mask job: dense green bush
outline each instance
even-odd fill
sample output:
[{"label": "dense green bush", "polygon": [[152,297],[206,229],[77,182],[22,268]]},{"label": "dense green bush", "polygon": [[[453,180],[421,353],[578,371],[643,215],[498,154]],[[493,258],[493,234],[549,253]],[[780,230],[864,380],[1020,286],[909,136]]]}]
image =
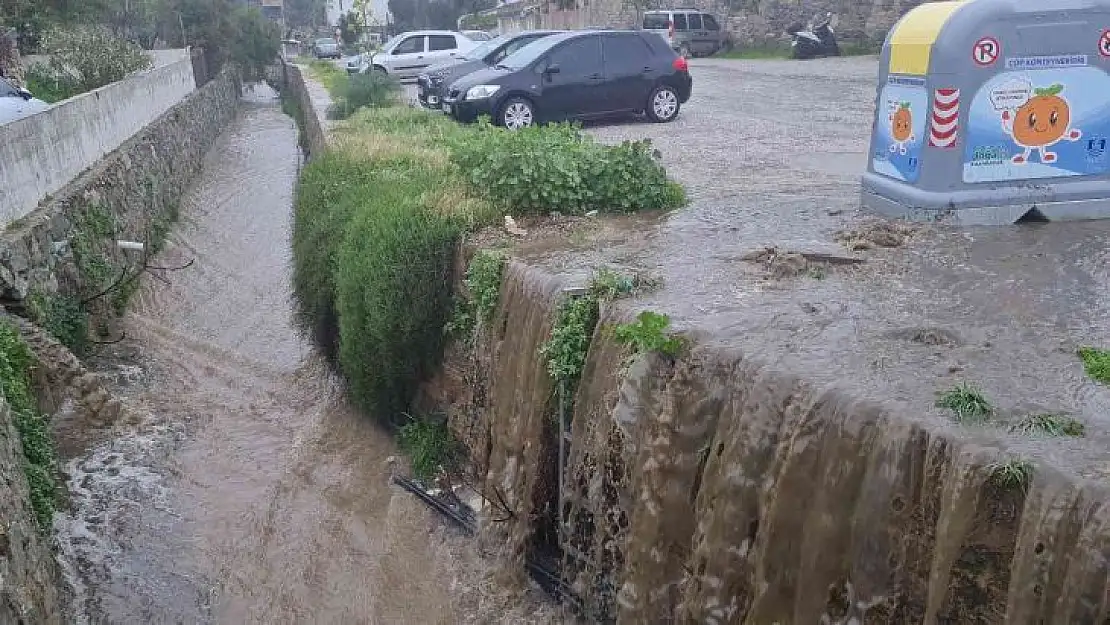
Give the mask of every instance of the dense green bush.
[{"label": "dense green bush", "polygon": [[452,159],[473,189],[514,214],[544,214],[555,211],[572,214],[581,214],[594,209],[604,212],[623,212],[677,208],[685,203],[685,195],[680,186],[668,180],[665,170],[647,141],[627,142],[614,146],[600,144],[568,124],[554,124],[509,131],[480,122],[476,127],[453,138],[449,143]]},{"label": "dense green bush", "polygon": [[420,187],[430,181],[413,180],[426,172],[398,169],[381,176],[382,187],[353,218],[345,234],[338,258],[336,280],[339,328],[339,361],[356,404],[380,418],[393,421],[408,409],[420,383],[432,374],[442,355],[444,336],[442,330],[451,315],[452,299],[451,274],[459,229],[454,220],[421,206]]},{"label": "dense green bush", "polygon": [[0,322],[0,389],[11,410],[13,420],[21,440],[24,459],[24,468],[30,489],[31,504],[41,531],[47,532],[51,526],[56,500],[56,456],[54,443],[47,418],[38,411],[31,389],[30,372],[33,360],[30,350],[14,326],[6,320]]},{"label": "dense green bush", "polygon": [[439,361],[444,339],[442,330],[450,315],[452,302],[450,277],[460,228],[457,217],[439,212],[432,201],[435,191],[443,182],[444,172],[410,155],[396,154],[367,158],[351,152],[331,151],[307,166],[299,188],[294,225],[294,288],[298,303],[298,319],[346,378],[354,401],[369,413],[392,423],[407,409],[418,385]]},{"label": "dense green bush", "polygon": [[386,106],[395,103],[401,86],[396,78],[380,72],[368,72],[346,76],[342,76],[337,79],[331,91],[335,101],[328,111],[328,116],[333,119],[346,119],[359,109],[364,107],[375,108]]},{"label": "dense green bush", "polygon": [[103,26],[78,26],[49,31],[42,41],[42,51],[50,57],[48,66],[34,68],[31,73],[37,81],[44,82],[53,79],[56,91],[71,95],[86,92],[118,81],[136,71],[150,68],[152,64],[150,57],[140,46],[115,35]]}]

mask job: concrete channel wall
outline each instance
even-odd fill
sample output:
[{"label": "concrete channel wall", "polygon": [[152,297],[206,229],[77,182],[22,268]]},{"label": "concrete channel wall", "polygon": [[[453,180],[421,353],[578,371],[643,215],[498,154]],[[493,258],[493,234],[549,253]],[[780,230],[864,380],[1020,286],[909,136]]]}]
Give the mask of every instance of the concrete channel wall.
[{"label": "concrete channel wall", "polygon": [[[678,360],[655,355],[627,361],[627,348],[617,343],[608,329],[630,320],[632,311],[615,304],[603,307],[574,400],[570,431],[559,433],[553,414],[558,401],[540,349],[551,334],[568,279],[520,259],[505,267],[498,307],[472,352],[450,349],[441,376],[427,393],[447,412],[449,427],[468,449],[477,481],[489,501],[478,542],[517,568],[532,554],[562,560],[561,575],[592,622],[623,623],[1107,623],[1110,580],[1110,510],[1104,481],[1078,480],[1047,465],[1037,467],[1034,480],[1016,485],[997,478],[998,462],[1007,456],[985,440],[964,438],[896,405],[859,397],[857,390],[824,384],[770,365],[775,354],[743,352],[703,336]],[[298,100],[318,105],[319,86],[307,79]],[[557,548],[550,546],[557,529],[555,510],[567,521]],[[569,447],[562,480],[558,473],[562,438]],[[304,113],[318,120],[320,109]]]},{"label": "concrete channel wall", "polygon": [[196,90],[191,62],[187,50],[179,50],[171,61],[173,52],[161,51],[158,61],[162,64],[118,82],[64,101],[44,112],[0,126],[0,226],[26,216],[48,196],[57,192],[85,170],[110,153]]}]

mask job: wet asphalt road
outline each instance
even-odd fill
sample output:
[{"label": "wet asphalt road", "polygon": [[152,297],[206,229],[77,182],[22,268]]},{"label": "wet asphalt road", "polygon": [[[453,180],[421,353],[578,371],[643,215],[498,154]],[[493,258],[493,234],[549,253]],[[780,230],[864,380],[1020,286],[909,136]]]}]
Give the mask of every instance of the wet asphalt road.
[{"label": "wet asphalt road", "polygon": [[[592,125],[588,131],[603,141],[649,138],[660,151],[671,175],[687,187],[691,205],[669,216],[615,229],[609,226],[571,241],[573,251],[537,247],[532,259],[575,281],[584,281],[592,268],[603,264],[650,271],[664,277],[664,289],[631,305],[669,313],[676,326],[690,331],[709,347],[734,350],[817,383],[848,389],[857,397],[878,401],[912,418],[1013,453],[1035,456],[1070,474],[1095,479],[1110,477],[1110,390],[1088,380],[1074,351],[1079,344],[1103,345],[1110,333],[1109,222],[1093,222],[962,229],[922,225],[904,246],[853,253],[835,239],[837,231],[864,227],[875,219],[859,212],[859,177],[864,170],[875,96],[876,63],[873,56],[809,61],[693,60],[694,93],[675,122],[661,125],[631,121]],[[999,409],[998,424],[981,430],[956,425],[935,406],[937,393],[963,381],[981,387]],[[765,246],[784,251],[834,254],[862,261],[857,265],[825,265],[792,277],[770,276],[765,265],[746,261],[743,256]],[[1005,433],[1009,422],[1036,411],[1074,414],[1088,424],[1087,438],[1042,440]]]}]

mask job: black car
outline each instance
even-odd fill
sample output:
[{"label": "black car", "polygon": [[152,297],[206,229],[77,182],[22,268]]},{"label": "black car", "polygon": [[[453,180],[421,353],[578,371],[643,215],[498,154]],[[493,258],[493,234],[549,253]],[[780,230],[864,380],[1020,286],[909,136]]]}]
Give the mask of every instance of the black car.
[{"label": "black car", "polygon": [[514,129],[545,121],[592,118],[624,113],[644,113],[655,122],[669,122],[677,117],[680,106],[690,98],[693,83],[685,59],[677,55],[663,39],[654,33],[625,30],[568,32],[544,37],[525,46],[493,67],[479,70],[454,82],[443,101],[445,111],[459,121],[470,121],[487,114],[498,124]]},{"label": "black car", "polygon": [[444,89],[456,80],[480,69],[495,65],[524,46],[540,38],[565,31],[545,30],[537,30],[511,34],[505,34],[482,43],[464,55],[429,68],[417,78],[418,100],[426,108],[439,108],[444,94]]}]

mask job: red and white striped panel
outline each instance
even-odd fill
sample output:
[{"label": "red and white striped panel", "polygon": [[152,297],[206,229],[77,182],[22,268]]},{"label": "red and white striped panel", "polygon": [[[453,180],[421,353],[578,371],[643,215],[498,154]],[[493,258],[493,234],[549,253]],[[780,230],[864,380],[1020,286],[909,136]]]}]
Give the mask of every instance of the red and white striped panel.
[{"label": "red and white striped panel", "polygon": [[949,88],[935,89],[932,106],[932,113],[930,118],[929,143],[930,147],[947,148],[955,147],[958,133],[959,101],[959,89]]}]

